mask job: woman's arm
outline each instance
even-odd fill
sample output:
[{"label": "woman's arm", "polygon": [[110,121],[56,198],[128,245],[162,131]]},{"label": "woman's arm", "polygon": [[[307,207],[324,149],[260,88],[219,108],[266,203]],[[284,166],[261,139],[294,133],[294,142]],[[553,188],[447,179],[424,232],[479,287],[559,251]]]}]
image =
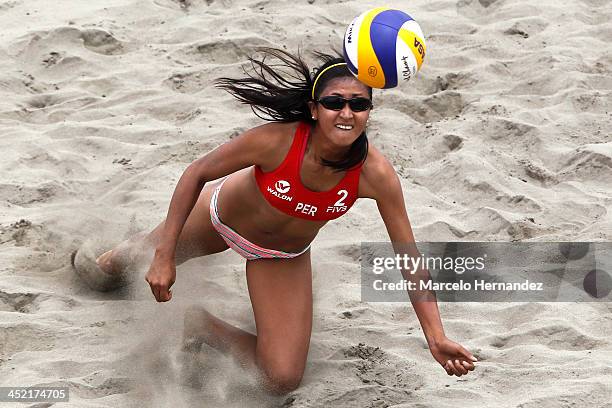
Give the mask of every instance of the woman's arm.
[{"label": "woman's arm", "polygon": [[[367,158],[370,162],[362,175],[365,181],[359,195],[375,199],[381,216],[384,222],[395,252],[401,256],[406,255],[417,259],[420,255],[416,246],[412,230],[406,210],[403,194],[399,178],[392,166],[380,153],[373,149],[372,154]],[[413,307],[421,325],[429,347],[434,357],[445,369],[450,374],[462,375],[473,369],[475,359],[469,352],[459,345],[447,339],[443,328],[434,291],[420,290],[410,290],[409,294]],[[431,279],[427,269],[421,268],[416,271],[401,270],[405,280],[416,281],[418,286],[418,281]]]},{"label": "woman's arm", "polygon": [[174,282],[176,274],[174,260],[178,239],[186,221],[194,206],[206,182],[220,178],[252,165],[259,165],[266,166],[280,142],[286,135],[285,124],[272,124],[263,125],[247,131],[190,164],[179,179],[171,200],[165,222],[162,236],[155,249],[155,255],[146,277],[148,282],[157,301],[162,302],[170,300],[172,296],[170,289]]},{"label": "woman's arm", "polygon": [[277,146],[279,137],[283,136],[278,124],[266,124],[247,131],[228,142],[223,144],[199,159],[190,164],[179,179],[171,200],[165,223],[163,237],[155,251],[169,257],[174,258],[178,237],[206,182],[220,178],[252,165],[265,165],[270,154]]}]

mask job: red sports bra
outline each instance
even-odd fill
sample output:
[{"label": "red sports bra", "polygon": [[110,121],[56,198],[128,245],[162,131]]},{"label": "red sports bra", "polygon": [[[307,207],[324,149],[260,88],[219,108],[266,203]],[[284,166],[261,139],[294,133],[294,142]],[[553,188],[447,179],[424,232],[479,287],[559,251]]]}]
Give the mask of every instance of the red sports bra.
[{"label": "red sports bra", "polygon": [[275,170],[264,173],[259,166],[255,166],[255,178],[261,193],[272,206],[289,215],[310,220],[325,221],[335,219],[346,213],[358,197],[358,191],[359,179],[362,165],[360,164],[347,171],[345,175],[336,186],[329,190],[321,192],[316,192],[309,189],[302,184],[300,174],[301,166],[310,133],[310,126],[305,123],[300,123],[297,129],[290,149],[284,160]]}]

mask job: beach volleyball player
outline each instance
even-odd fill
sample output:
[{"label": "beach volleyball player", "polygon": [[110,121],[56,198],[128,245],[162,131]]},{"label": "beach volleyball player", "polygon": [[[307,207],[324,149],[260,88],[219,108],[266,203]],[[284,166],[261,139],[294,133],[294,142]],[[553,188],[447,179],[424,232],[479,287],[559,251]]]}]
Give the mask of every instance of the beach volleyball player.
[{"label": "beach volleyball player", "polygon": [[[220,78],[216,84],[251,107],[256,114],[270,122],[246,131],[190,164],[183,173],[173,193],[166,219],[151,232],[138,234],[98,257],[97,262],[108,282],[124,282],[134,259],[132,255],[150,251],[153,256],[146,278],[156,300],[162,302],[171,301],[177,266],[189,259],[232,249],[245,258],[247,283],[256,325],[256,334],[249,333],[220,320],[204,309],[192,308],[185,315],[185,346],[196,349],[202,342],[234,356],[244,367],[256,369],[266,389],[275,393],[286,393],[296,388],[302,379],[308,352],[312,326],[311,243],[325,223],[345,214],[358,198],[374,199],[393,245],[414,242],[399,179],[391,164],[367,139],[366,126],[372,107],[372,89],[354,77],[343,58],[317,53],[321,64],[313,73],[301,58],[281,50],[262,49],[263,59],[251,58],[252,72],[242,79]],[[435,297],[430,302],[412,301],[434,359],[451,375],[461,376],[474,369],[475,358],[465,348],[445,337]]]}]

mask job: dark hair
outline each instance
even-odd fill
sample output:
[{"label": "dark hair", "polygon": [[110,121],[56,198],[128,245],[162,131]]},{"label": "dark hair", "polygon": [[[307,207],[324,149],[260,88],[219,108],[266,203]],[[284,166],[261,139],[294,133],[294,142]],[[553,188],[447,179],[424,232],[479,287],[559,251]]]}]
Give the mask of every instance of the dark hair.
[{"label": "dark hair", "polygon": [[[285,122],[301,121],[314,125],[315,121],[311,117],[308,101],[313,100],[312,96],[313,86],[316,78],[316,86],[314,100],[316,101],[321,92],[332,79],[342,77],[354,77],[345,65],[333,67],[324,72],[326,68],[339,63],[345,62],[342,57],[317,52],[313,53],[323,64],[311,73],[308,66],[301,57],[299,50],[297,57],[282,49],[264,47],[258,49],[263,55],[260,61],[249,56],[250,71],[243,67],[246,77],[238,79],[224,77],[218,78],[215,82],[216,87],[227,91],[241,102],[250,106],[256,116],[268,121]],[[365,130],[352,144],[344,158],[336,161],[322,159],[322,164],[338,171],[344,171],[364,162],[367,156],[368,148],[368,140]],[[266,63],[266,58],[272,58],[279,61],[274,63]],[[368,87],[370,99],[372,95],[372,89]],[[317,79],[319,72],[324,73]]]}]

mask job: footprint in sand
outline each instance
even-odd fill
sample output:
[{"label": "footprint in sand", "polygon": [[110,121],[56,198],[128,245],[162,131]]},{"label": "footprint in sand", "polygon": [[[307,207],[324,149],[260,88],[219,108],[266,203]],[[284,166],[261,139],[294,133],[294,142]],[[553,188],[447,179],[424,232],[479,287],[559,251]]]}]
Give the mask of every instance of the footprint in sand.
[{"label": "footprint in sand", "polygon": [[167,79],[163,81],[164,85],[179,93],[185,93],[190,94],[198,92],[204,89],[206,82],[203,75],[199,72],[192,72],[188,73],[180,73],[174,74]]},{"label": "footprint in sand", "polygon": [[60,53],[51,51],[46,58],[42,60],[43,65],[46,67],[50,67],[56,64],[65,56],[64,52]]},{"label": "footprint in sand", "polygon": [[612,154],[603,146],[593,144],[581,146],[570,153],[568,158],[559,171],[558,176],[564,180],[570,180],[578,178],[582,178],[595,177],[595,179],[604,180],[604,175],[612,175]]},{"label": "footprint in sand", "polygon": [[16,46],[15,53],[19,59],[29,63],[33,59],[43,62],[47,67],[72,57],[67,54],[70,51],[65,47],[78,46],[80,45],[95,53],[106,55],[112,55],[123,54],[127,52],[126,48],[127,44],[119,40],[106,30],[95,28],[80,28],[62,26],[46,31],[31,33],[25,36],[13,46]]},{"label": "footprint in sand", "polygon": [[81,31],[81,36],[85,47],[94,52],[106,55],[113,55],[125,53],[124,45],[111,34],[103,30],[97,29],[86,29]]},{"label": "footprint in sand", "polygon": [[34,224],[28,220],[22,219],[6,227],[0,228],[0,243],[7,242],[13,240],[15,246],[33,246],[39,244],[43,240],[49,238],[48,234],[41,225]]},{"label": "footprint in sand", "polygon": [[35,302],[40,294],[28,293],[10,293],[0,290],[0,311],[24,313],[34,313],[38,308]]},{"label": "footprint in sand", "polygon": [[186,12],[190,11],[193,8],[197,7],[198,5],[202,5],[209,6],[214,3],[214,0],[154,0],[154,3],[159,6],[162,7],[176,10],[178,8]]},{"label": "footprint in sand", "polygon": [[459,0],[456,5],[458,14],[460,14],[473,19],[478,20],[479,18],[486,17],[498,10],[506,3],[502,0]]},{"label": "footprint in sand", "polygon": [[427,97],[421,100],[408,100],[397,107],[398,110],[415,120],[421,123],[429,123],[439,121],[447,118],[451,118],[461,114],[466,106],[469,104],[463,97],[461,93],[453,91],[443,91]]},{"label": "footprint in sand", "polygon": [[247,61],[247,57],[256,53],[257,47],[272,45],[263,38],[255,36],[249,36],[236,39],[213,39],[187,45],[179,49],[170,56],[173,58],[194,64],[210,64],[221,65],[243,63]]},{"label": "footprint in sand", "polygon": [[451,72],[443,76],[438,76],[434,79],[427,78],[422,80],[427,89],[423,92],[430,95],[447,90],[463,90],[471,88],[478,83],[478,80],[474,74],[467,72]]},{"label": "footprint in sand", "polygon": [[70,381],[69,384],[62,384],[63,386],[69,385],[71,394],[79,398],[90,399],[101,398],[117,394],[125,394],[131,391],[135,385],[135,380],[123,377],[109,377],[101,383],[97,385],[91,385]]},{"label": "footprint in sand", "polygon": [[64,342],[68,336],[67,332],[62,328],[53,327],[43,323],[20,323],[16,324],[4,323],[0,332],[0,360],[13,355],[22,351],[48,351],[52,350]]},{"label": "footprint in sand", "polygon": [[483,7],[487,8],[495,3],[496,3],[500,0],[478,0],[478,1]]},{"label": "footprint in sand", "polygon": [[12,8],[13,8],[19,4],[21,3],[17,1],[7,1],[0,4],[0,10],[2,11],[6,11]]},{"label": "footprint in sand", "polygon": [[528,159],[521,159],[517,162],[521,165],[527,176],[534,180],[541,182],[544,186],[548,186],[556,184],[559,182],[555,174],[551,171],[542,165],[537,164],[533,162]]},{"label": "footprint in sand", "polygon": [[592,336],[585,334],[570,326],[557,324],[551,324],[538,328],[524,331],[520,333],[502,336],[495,336],[490,340],[490,345],[498,349],[503,349],[516,346],[520,346],[532,344],[538,344],[554,350],[566,350],[570,351],[585,350],[592,350],[602,346],[604,342]]},{"label": "footprint in sand", "polygon": [[460,136],[452,134],[447,134],[443,136],[443,144],[447,147],[449,151],[455,151],[461,149],[463,145],[463,138]]},{"label": "footprint in sand", "polygon": [[64,102],[59,96],[51,94],[44,94],[42,95],[37,95],[33,97],[26,101],[26,104],[31,108],[38,109],[42,109]]},{"label": "footprint in sand", "polygon": [[476,5],[486,9],[493,5],[497,3],[499,3],[498,5],[503,3],[503,1],[497,0],[459,0],[457,3],[457,7],[459,8]]},{"label": "footprint in sand", "polygon": [[355,375],[366,388],[358,387],[344,394],[347,398],[360,401],[371,400],[377,393],[381,403],[389,404],[379,406],[388,406],[397,404],[404,401],[409,388],[416,390],[424,385],[423,378],[414,373],[415,362],[389,354],[379,347],[375,347],[364,343],[359,343],[358,345],[345,347],[330,357],[331,360],[348,360],[354,362]]}]

